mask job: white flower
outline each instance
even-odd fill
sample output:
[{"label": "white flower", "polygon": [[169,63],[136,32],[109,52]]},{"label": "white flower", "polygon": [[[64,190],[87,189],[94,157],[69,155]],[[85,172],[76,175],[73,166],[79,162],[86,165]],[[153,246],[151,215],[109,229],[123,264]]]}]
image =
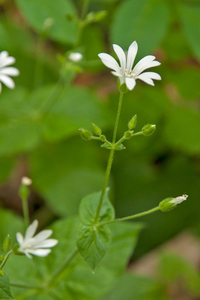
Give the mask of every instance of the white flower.
[{"label": "white flower", "polygon": [[181,203],[187,199],[188,197],[188,195],[184,194],[184,195],[174,198],[169,202],[173,203],[176,204],[176,205]]},{"label": "white flower", "polygon": [[25,176],[23,178],[22,176],[21,183],[26,186],[30,186],[32,184],[32,180],[29,178]]},{"label": "white flower", "polygon": [[43,257],[47,256],[51,251],[52,250],[46,248],[50,248],[53,247],[59,242],[55,239],[46,239],[52,234],[52,230],[44,230],[40,232],[34,236],[35,233],[38,226],[38,221],[36,220],[30,225],[29,225],[25,233],[25,237],[23,237],[21,233],[16,233],[16,238],[20,246],[17,251],[24,253],[28,258],[32,258],[31,254],[38,256]]},{"label": "white flower", "polygon": [[70,54],[68,58],[70,58],[68,59],[74,62],[77,62],[81,60],[83,56],[81,55],[83,54],[76,52],[74,52]]},{"label": "white flower", "polygon": [[17,68],[11,67],[6,67],[8,66],[14,63],[15,63],[15,58],[11,56],[7,56],[9,55],[7,51],[4,51],[0,52],[0,92],[1,94],[2,86],[1,82],[5,84],[8,88],[12,89],[15,87],[15,83],[14,82],[9,76],[17,76],[19,75],[19,71]]},{"label": "white flower", "polygon": [[131,90],[135,87],[136,79],[140,79],[150,85],[154,85],[153,79],[157,80],[161,80],[161,76],[154,72],[147,72],[141,73],[146,69],[160,65],[160,62],[154,60],[156,56],[150,55],[146,56],[139,61],[133,69],[133,64],[138,50],[138,46],[135,40],[129,47],[127,54],[127,56],[121,47],[113,43],[113,48],[118,57],[120,62],[120,67],[116,60],[109,54],[103,53],[98,54],[104,65],[113,70],[111,73],[116,76],[118,76],[120,80],[120,84],[125,83],[128,89]]}]

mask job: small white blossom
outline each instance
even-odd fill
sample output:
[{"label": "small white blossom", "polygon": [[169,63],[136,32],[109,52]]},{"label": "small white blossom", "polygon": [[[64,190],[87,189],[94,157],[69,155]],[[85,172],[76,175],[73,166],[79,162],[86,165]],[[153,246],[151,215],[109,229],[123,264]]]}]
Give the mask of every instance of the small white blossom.
[{"label": "small white blossom", "polygon": [[19,75],[19,71],[17,68],[13,67],[6,67],[8,66],[14,63],[15,63],[15,58],[9,55],[7,51],[4,51],[0,52],[0,92],[1,94],[2,86],[1,82],[9,88],[12,89],[15,87],[15,83],[14,82],[9,76],[17,76]]},{"label": "small white blossom", "polygon": [[22,178],[21,182],[23,185],[30,186],[32,184],[32,180],[29,178],[25,176],[23,177]]},{"label": "small white blossom", "polygon": [[133,90],[136,84],[136,79],[139,79],[150,85],[155,85],[152,79],[157,80],[161,80],[161,76],[154,72],[147,72],[141,73],[146,69],[160,65],[161,62],[155,61],[155,56],[151,55],[146,56],[139,61],[133,69],[134,61],[138,50],[138,46],[135,40],[129,47],[127,54],[127,56],[121,47],[113,43],[113,48],[118,57],[120,63],[120,67],[116,60],[109,54],[103,53],[98,54],[104,65],[113,70],[111,73],[119,78],[121,86],[124,82],[129,90]]},{"label": "small white blossom", "polygon": [[174,198],[169,202],[173,203],[176,204],[176,205],[181,203],[187,199],[188,197],[188,195],[184,194],[184,195]]},{"label": "small white blossom", "polygon": [[83,56],[82,55],[82,54],[77,52],[72,52],[69,56],[68,58],[70,58],[68,59],[74,62],[77,62],[81,60]]},{"label": "small white blossom", "polygon": [[43,257],[47,256],[51,251],[51,249],[47,249],[53,247],[59,242],[55,239],[48,239],[48,237],[52,234],[52,230],[44,230],[40,232],[34,236],[35,233],[38,226],[38,221],[36,220],[30,225],[29,225],[25,233],[25,237],[23,237],[21,233],[16,233],[16,238],[18,242],[20,247],[19,246],[18,251],[24,253],[28,258],[32,258],[31,254],[38,256]]}]

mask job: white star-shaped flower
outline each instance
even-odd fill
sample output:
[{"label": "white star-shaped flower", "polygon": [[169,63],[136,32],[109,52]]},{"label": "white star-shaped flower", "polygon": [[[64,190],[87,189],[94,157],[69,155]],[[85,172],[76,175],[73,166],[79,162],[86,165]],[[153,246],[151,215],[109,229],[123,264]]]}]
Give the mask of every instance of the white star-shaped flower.
[{"label": "white star-shaped flower", "polygon": [[155,56],[151,55],[146,56],[139,61],[133,69],[133,64],[138,50],[138,46],[135,40],[129,47],[127,54],[127,56],[121,47],[113,43],[113,48],[118,57],[120,63],[120,67],[116,60],[109,54],[103,53],[98,54],[104,65],[113,70],[111,73],[119,78],[121,86],[124,82],[129,90],[133,90],[136,84],[136,79],[139,79],[150,85],[155,85],[152,79],[157,80],[161,80],[161,76],[154,72],[147,72],[141,73],[146,69],[160,65],[161,62],[155,61]]},{"label": "white star-shaped flower", "polygon": [[7,51],[4,51],[0,52],[0,92],[1,94],[2,86],[1,82],[9,88],[12,89],[15,87],[15,83],[14,82],[9,76],[17,76],[19,75],[19,71],[17,68],[13,67],[7,67],[10,65],[14,63],[15,63],[15,58],[9,55]]},{"label": "white star-shaped flower", "polygon": [[53,247],[59,242],[55,239],[48,239],[48,237],[52,234],[52,230],[44,230],[40,232],[34,236],[35,233],[38,226],[38,221],[36,220],[30,225],[29,225],[25,233],[25,237],[23,237],[21,233],[16,233],[16,238],[18,242],[20,247],[19,246],[18,251],[24,253],[28,258],[32,258],[31,254],[38,256],[43,257],[47,256],[51,251],[51,249],[47,249]]}]

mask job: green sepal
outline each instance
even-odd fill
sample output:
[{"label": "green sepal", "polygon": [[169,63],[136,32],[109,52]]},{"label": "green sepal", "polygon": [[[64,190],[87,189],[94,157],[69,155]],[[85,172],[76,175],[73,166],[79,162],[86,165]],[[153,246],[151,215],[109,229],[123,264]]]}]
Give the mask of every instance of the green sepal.
[{"label": "green sepal", "polygon": [[156,129],[156,125],[148,124],[144,126],[143,125],[142,132],[144,136],[149,136],[154,133],[155,129]]},{"label": "green sepal", "polygon": [[91,131],[81,128],[79,129],[81,137],[85,140],[91,140],[91,139],[93,135]]},{"label": "green sepal", "polygon": [[130,130],[136,127],[137,121],[137,115],[138,114],[134,115],[130,121],[129,120],[128,127]]},{"label": "green sepal", "polygon": [[117,85],[120,92],[123,93],[123,94],[128,92],[128,90],[126,85],[124,82],[121,86],[120,81],[118,77],[117,81]]},{"label": "green sepal", "polygon": [[111,240],[111,235],[110,228],[107,226],[98,227],[92,225],[88,226],[81,224],[78,229],[77,244],[78,249],[80,253],[84,259],[88,264],[92,270],[93,271],[94,271],[98,263],[101,261],[105,254],[110,244]]},{"label": "green sepal", "polygon": [[115,150],[119,151],[127,148],[122,144],[116,146],[116,145],[113,146],[112,144],[106,142],[100,146],[110,150],[114,148]]},{"label": "green sepal", "polygon": [[167,198],[163,200],[159,203],[159,207],[161,211],[166,212],[171,210],[175,208],[177,205],[172,202],[170,202],[174,199],[172,196],[171,198]]},{"label": "green sepal", "polygon": [[24,256],[25,254],[21,252],[18,251],[19,247],[19,244],[15,244],[12,248],[13,252],[15,255]]}]

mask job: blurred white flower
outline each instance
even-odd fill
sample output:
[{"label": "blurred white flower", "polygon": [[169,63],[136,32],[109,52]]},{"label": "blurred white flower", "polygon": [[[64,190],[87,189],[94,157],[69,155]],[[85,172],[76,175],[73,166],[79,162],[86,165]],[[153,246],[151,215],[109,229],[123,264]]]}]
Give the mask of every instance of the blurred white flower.
[{"label": "blurred white flower", "polygon": [[73,52],[69,55],[68,59],[74,62],[77,62],[81,60],[83,56],[82,55],[82,54],[77,52]]},{"label": "blurred white flower", "polygon": [[44,230],[40,232],[34,236],[35,233],[38,226],[38,221],[36,220],[30,225],[29,225],[25,233],[25,237],[23,237],[21,233],[16,233],[16,238],[20,246],[17,251],[24,253],[28,258],[32,258],[31,254],[38,256],[43,257],[47,256],[51,251],[51,249],[47,249],[53,247],[59,242],[55,239],[48,239],[48,237],[52,234],[52,230]]},{"label": "blurred white flower", "polygon": [[23,185],[30,186],[32,184],[32,180],[29,178],[25,176],[23,178],[22,176],[21,182]]},{"label": "blurred white flower", "polygon": [[17,68],[11,67],[6,67],[8,66],[14,63],[15,63],[15,58],[11,56],[7,56],[9,55],[7,51],[4,51],[0,52],[0,92],[1,94],[2,86],[1,82],[9,88],[12,89],[15,87],[15,83],[14,82],[9,76],[17,76],[19,75],[19,71]]},{"label": "blurred white flower", "polygon": [[183,195],[172,199],[171,202],[172,203],[176,204],[176,205],[181,203],[187,199],[188,197],[189,196],[185,194]]},{"label": "blurred white flower", "polygon": [[135,40],[129,47],[127,54],[127,56],[121,47],[113,43],[113,48],[118,57],[120,62],[120,67],[116,60],[109,54],[103,53],[98,54],[104,65],[113,70],[111,73],[119,78],[121,86],[124,82],[129,90],[131,90],[135,87],[136,79],[140,79],[150,85],[154,85],[153,79],[157,80],[161,80],[161,76],[154,72],[147,72],[141,73],[146,69],[160,65],[160,62],[154,60],[156,56],[150,55],[146,56],[139,61],[133,69],[133,64],[138,50],[138,46]]}]

